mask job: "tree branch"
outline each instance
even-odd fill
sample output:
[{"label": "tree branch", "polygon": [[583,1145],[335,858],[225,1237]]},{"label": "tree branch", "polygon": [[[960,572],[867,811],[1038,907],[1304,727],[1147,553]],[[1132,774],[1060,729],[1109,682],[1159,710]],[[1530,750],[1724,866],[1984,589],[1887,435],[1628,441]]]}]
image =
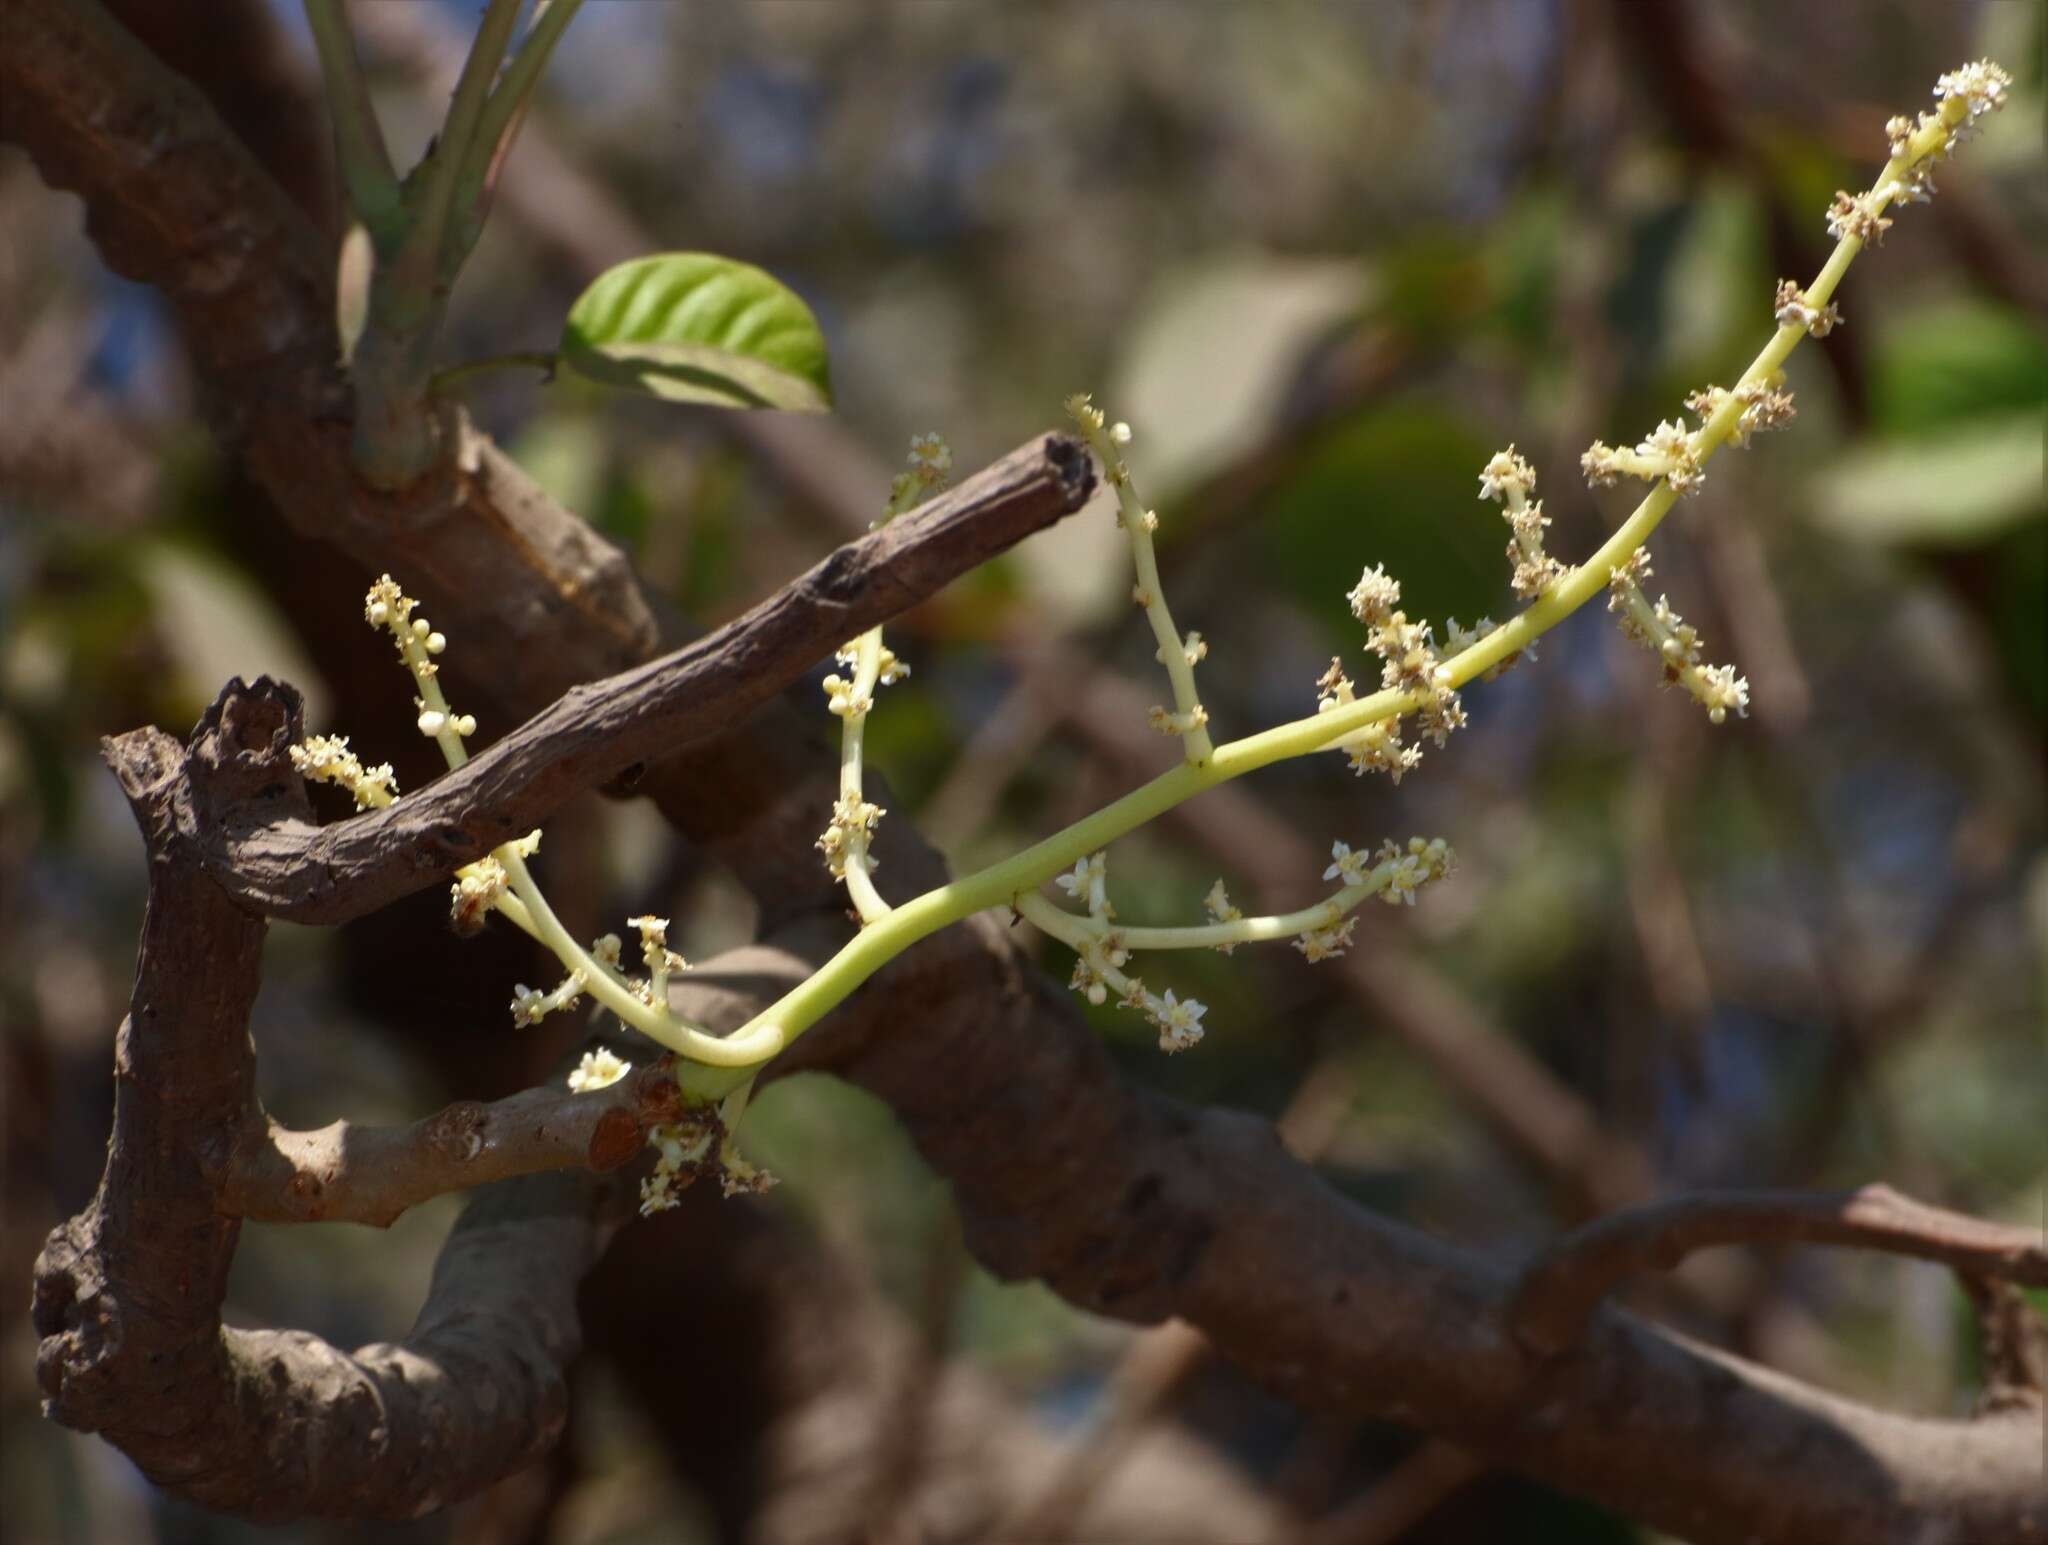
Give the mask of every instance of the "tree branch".
[{"label": "tree branch", "polygon": [[1944,1263],[1963,1275],[2000,1278],[2048,1288],[2048,1243],[2027,1230],[1990,1223],[1912,1200],[1882,1183],[1843,1193],[1753,1192],[1701,1192],[1643,1205],[1599,1219],[1555,1243],[1524,1271],[1509,1308],[1509,1326],[1520,1343],[1541,1357],[1556,1356],[1573,1344],[1601,1302],[1627,1276],[1646,1269],[1671,1270],[1696,1250],[1732,1244],[1797,1243],[1851,1246]]},{"label": "tree branch", "polygon": [[267,1520],[303,1515],[406,1518],[445,1504],[531,1461],[556,1439],[567,1411],[566,1370],[580,1346],[574,1288],[596,1251],[595,1191],[575,1176],[536,1176],[490,1188],[473,1202],[443,1251],[426,1304],[407,1339],[347,1353],[301,1331],[224,1329],[219,1316],[240,1224],[216,1209],[212,1163],[254,1111],[254,1054],[247,1030],[266,925],[229,900],[203,872],[172,815],[175,803],[218,805],[257,795],[286,769],[296,700],[263,688],[225,696],[202,720],[188,748],[152,729],[107,742],[107,754],[149,845],[150,890],[133,997],[117,1041],[115,1123],[101,1185],[89,1207],[53,1233],[36,1265],[33,1320],[41,1339],[37,1369],[51,1416],[120,1446],[153,1481],[206,1506]]},{"label": "tree branch", "polygon": [[313,1131],[286,1130],[257,1109],[217,1179],[216,1207],[224,1216],[269,1223],[350,1222],[385,1227],[410,1208],[437,1195],[524,1175],[564,1169],[614,1170],[641,1153],[648,1128],[679,1116],[681,1105],[670,1058],[663,1055],[603,1090],[578,1094],[560,1084],[530,1089],[494,1102],[461,1101],[406,1127],[361,1126],[343,1119]]},{"label": "tree branch", "polygon": [[535,826],[566,800],[728,728],[790,684],[836,646],[932,595],[946,583],[1083,505],[1094,485],[1092,466],[1075,441],[1048,433],[915,511],[839,549],[738,619],[674,653],[572,690],[458,770],[386,807],[320,828],[290,816],[214,821],[191,831],[217,881],[244,903],[270,916],[308,923],[335,923],[363,915],[439,879]]}]

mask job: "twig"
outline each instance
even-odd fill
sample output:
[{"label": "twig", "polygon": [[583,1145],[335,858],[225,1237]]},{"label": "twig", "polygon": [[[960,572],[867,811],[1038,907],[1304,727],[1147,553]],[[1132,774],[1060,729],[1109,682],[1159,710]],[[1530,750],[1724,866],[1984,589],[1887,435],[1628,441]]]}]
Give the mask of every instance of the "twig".
[{"label": "twig", "polygon": [[192,818],[186,834],[204,851],[211,872],[236,898],[272,917],[329,924],[362,915],[435,881],[533,827],[565,800],[727,728],[789,684],[838,644],[908,608],[1000,551],[1080,507],[1093,483],[1089,464],[1073,441],[1049,434],[1019,449],[957,488],[837,551],[734,622],[663,658],[573,690],[454,772],[389,806],[317,829],[289,812],[257,825]]},{"label": "twig", "polygon": [[1601,1302],[1626,1276],[1647,1269],[1670,1270],[1696,1250],[1730,1244],[1807,1243],[1864,1248],[1944,1263],[1962,1273],[2002,1278],[2032,1286],[2048,1286],[2048,1243],[2031,1231],[1982,1221],[1915,1201],[1879,1183],[1846,1193],[1702,1192],[1653,1203],[1603,1218],[1553,1244],[1523,1273],[1508,1312],[1509,1326],[1519,1343],[1540,1357],[1556,1357],[1575,1342]]},{"label": "twig", "polygon": [[387,252],[404,225],[399,181],[371,101],[342,0],[305,0],[304,11],[316,48],[333,127],[336,158],[350,206]]},{"label": "twig", "polygon": [[476,375],[513,368],[531,368],[540,370],[546,380],[552,380],[559,364],[559,355],[552,350],[542,351],[516,351],[466,362],[439,370],[431,376],[428,383],[430,392],[440,393],[460,382]]},{"label": "twig", "polygon": [[678,1115],[681,1103],[670,1059],[664,1055],[606,1089],[578,1094],[561,1085],[531,1089],[494,1102],[463,1101],[405,1127],[366,1127],[342,1120],[313,1131],[290,1131],[257,1111],[218,1178],[218,1209],[226,1216],[271,1223],[342,1221],[386,1227],[406,1210],[431,1197],[521,1175],[581,1167],[602,1173],[619,1167],[641,1153],[648,1128]]}]

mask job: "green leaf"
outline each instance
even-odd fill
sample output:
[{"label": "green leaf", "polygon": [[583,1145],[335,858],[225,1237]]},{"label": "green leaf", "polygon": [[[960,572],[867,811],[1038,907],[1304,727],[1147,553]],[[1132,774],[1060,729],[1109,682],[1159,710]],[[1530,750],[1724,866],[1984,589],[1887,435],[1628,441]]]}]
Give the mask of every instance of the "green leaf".
[{"label": "green leaf", "polygon": [[667,399],[730,407],[826,412],[831,404],[825,340],[811,311],[800,298],[760,268],[707,253],[666,253],[635,259],[604,272],[576,301],[565,322],[560,351],[563,365],[597,382]]},{"label": "green leaf", "polygon": [[1844,453],[1817,480],[1813,510],[1818,523],[1843,535],[1879,544],[1962,548],[1981,544],[2040,517],[2044,503],[2043,423],[2036,410],[1947,427],[1942,432],[1909,439],[1879,441]]}]

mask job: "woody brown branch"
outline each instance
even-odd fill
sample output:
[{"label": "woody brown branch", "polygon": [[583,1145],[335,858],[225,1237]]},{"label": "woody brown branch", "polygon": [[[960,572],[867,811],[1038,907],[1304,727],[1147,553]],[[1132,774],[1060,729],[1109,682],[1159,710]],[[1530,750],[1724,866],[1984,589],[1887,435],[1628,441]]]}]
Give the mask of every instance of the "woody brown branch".
[{"label": "woody brown branch", "polygon": [[2048,1286],[2048,1245],[2037,1232],[1995,1224],[1915,1201],[1880,1183],[1843,1193],[1700,1192],[1640,1206],[1598,1220],[1556,1242],[1524,1272],[1509,1308],[1509,1323],[1518,1341],[1542,1357],[1557,1356],[1575,1341],[1603,1299],[1627,1277],[1643,1270],[1671,1270],[1699,1249],[1736,1244],[1819,1244],[1855,1247],[1942,1263],[1965,1275],[1997,1278],[2035,1287]]},{"label": "woody brown branch", "polygon": [[531,1089],[495,1102],[462,1101],[404,1127],[363,1126],[343,1119],[311,1132],[286,1129],[258,1109],[244,1127],[217,1182],[216,1207],[224,1216],[271,1223],[350,1222],[386,1227],[408,1209],[432,1197],[517,1176],[569,1168],[605,1172],[621,1167],[642,1151],[649,1128],[676,1118],[682,1108],[671,1059],[664,1055],[605,1089],[578,1094],[561,1085]]},{"label": "woody brown branch", "polygon": [[37,1263],[32,1320],[41,1339],[37,1367],[50,1414],[67,1425],[105,1435],[158,1484],[207,1506],[261,1519],[298,1515],[405,1518],[442,1505],[538,1457],[557,1437],[567,1410],[566,1370],[580,1346],[574,1286],[599,1246],[594,1190],[573,1176],[534,1176],[488,1188],[475,1199],[442,1252],[427,1303],[405,1340],[348,1353],[302,1331],[227,1329],[219,1317],[241,1222],[218,1209],[213,1159],[254,1114],[254,1053],[247,1030],[266,925],[234,903],[204,873],[172,814],[175,804],[234,805],[285,774],[296,701],[261,688],[227,697],[204,717],[189,747],[150,729],[109,741],[106,755],[142,827],[149,852],[149,896],[131,1006],[117,1038],[115,1118],[105,1171],[90,1207],[53,1232]]},{"label": "woody brown branch", "polygon": [[728,728],[794,681],[842,642],[924,600],[954,579],[1083,505],[1094,485],[1092,468],[1077,442],[1047,433],[915,511],[839,549],[736,620],[673,653],[570,691],[455,771],[391,805],[319,828],[294,820],[220,825],[191,833],[219,882],[240,900],[271,917],[311,923],[339,923],[375,910],[532,829],[568,799]]}]

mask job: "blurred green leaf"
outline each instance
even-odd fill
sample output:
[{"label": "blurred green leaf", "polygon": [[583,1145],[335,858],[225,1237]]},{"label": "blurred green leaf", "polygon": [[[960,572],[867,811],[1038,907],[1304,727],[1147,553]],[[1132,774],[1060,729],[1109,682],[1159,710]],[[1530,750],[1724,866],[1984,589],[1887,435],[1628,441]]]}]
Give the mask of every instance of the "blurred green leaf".
[{"label": "blurred green leaf", "polygon": [[1368,274],[1353,258],[1315,259],[1251,253],[1195,264],[1161,279],[1133,331],[1107,403],[1139,431],[1140,472],[1149,498],[1164,504],[1177,492],[1230,464],[1261,443],[1279,420],[1290,383],[1307,351],[1360,309],[1367,297]]},{"label": "blurred green leaf", "polygon": [[1837,458],[1819,481],[1814,506],[1817,520],[1840,534],[1875,543],[1962,546],[1981,544],[2040,515],[2043,509],[2043,418],[2037,410],[1958,424],[1940,434],[1866,445]]},{"label": "blurred green leaf", "polygon": [[730,407],[823,412],[831,406],[826,344],[812,312],[800,298],[765,271],[748,264],[703,253],[668,253],[639,258],[610,269],[587,288],[571,308],[562,333],[561,359],[573,371],[602,383],[667,399]]},{"label": "blurred green leaf", "polygon": [[291,683],[304,697],[308,726],[322,724],[329,713],[330,692],[287,621],[242,573],[209,556],[168,544],[150,544],[137,555],[137,573],[153,602],[158,632],[173,662],[173,679],[165,684],[193,714],[209,703],[232,676],[252,680],[264,674]]},{"label": "blurred green leaf", "polygon": [[1446,616],[1506,615],[1511,603],[1502,553],[1503,529],[1496,509],[1477,500],[1477,475],[1491,451],[1464,417],[1404,402],[1363,414],[1309,454],[1300,470],[1270,496],[1257,532],[1267,573],[1328,625],[1334,636],[1355,642],[1359,634],[1344,597],[1364,567],[1380,562],[1401,579],[1408,614],[1440,622]]},{"label": "blurred green leaf", "polygon": [[1884,434],[1914,436],[1964,420],[2026,407],[2048,408],[2048,331],[2018,310],[1982,301],[1959,301],[1909,312],[1881,328],[1872,352],[1871,397],[1874,424]]}]

